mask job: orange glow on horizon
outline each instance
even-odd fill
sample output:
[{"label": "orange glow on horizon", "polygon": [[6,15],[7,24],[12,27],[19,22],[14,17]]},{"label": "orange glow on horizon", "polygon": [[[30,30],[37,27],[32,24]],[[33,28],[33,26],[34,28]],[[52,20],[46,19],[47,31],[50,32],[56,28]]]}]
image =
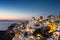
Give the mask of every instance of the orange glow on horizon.
[{"label": "orange glow on horizon", "polygon": [[28,17],[16,17],[18,18],[12,17],[0,17],[0,20],[27,20],[31,18]]}]

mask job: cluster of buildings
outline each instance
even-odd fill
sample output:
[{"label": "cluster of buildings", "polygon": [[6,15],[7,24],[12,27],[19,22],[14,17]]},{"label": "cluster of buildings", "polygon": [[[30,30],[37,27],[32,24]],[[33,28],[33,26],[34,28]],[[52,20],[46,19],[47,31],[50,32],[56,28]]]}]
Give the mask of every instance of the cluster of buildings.
[{"label": "cluster of buildings", "polygon": [[15,36],[11,39],[14,40],[60,40],[60,15],[50,15],[46,17],[46,18],[42,16],[41,15],[38,19],[34,17],[31,17],[33,18],[29,21],[26,21],[26,23],[18,23],[10,30],[11,34],[13,31],[15,34]]}]

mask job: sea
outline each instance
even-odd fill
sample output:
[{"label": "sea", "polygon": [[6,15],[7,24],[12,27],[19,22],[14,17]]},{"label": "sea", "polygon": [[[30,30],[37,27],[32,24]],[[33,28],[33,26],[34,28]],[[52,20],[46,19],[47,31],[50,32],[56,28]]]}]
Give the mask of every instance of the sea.
[{"label": "sea", "polygon": [[17,20],[0,20],[0,29],[1,31],[6,30],[7,30],[8,27],[13,24],[16,23],[21,22]]}]

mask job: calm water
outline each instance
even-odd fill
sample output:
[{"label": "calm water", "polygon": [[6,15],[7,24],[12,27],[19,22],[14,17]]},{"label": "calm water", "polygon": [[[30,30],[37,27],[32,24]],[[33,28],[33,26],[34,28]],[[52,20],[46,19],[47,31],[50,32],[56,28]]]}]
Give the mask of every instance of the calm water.
[{"label": "calm water", "polygon": [[14,23],[18,23],[18,21],[0,21],[0,30],[7,30],[7,29],[10,25]]}]

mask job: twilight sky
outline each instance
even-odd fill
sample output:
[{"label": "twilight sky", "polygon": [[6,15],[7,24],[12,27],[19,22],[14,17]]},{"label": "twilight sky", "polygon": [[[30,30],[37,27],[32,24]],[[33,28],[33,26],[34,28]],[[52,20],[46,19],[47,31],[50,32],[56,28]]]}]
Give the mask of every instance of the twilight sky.
[{"label": "twilight sky", "polygon": [[33,16],[38,17],[42,15],[43,16],[51,15],[52,14],[53,15],[60,14],[60,0],[0,0],[0,20],[7,20],[7,19],[11,20],[15,19],[13,20],[18,19],[24,19],[22,18],[27,19],[26,17],[28,17],[28,18]]}]

